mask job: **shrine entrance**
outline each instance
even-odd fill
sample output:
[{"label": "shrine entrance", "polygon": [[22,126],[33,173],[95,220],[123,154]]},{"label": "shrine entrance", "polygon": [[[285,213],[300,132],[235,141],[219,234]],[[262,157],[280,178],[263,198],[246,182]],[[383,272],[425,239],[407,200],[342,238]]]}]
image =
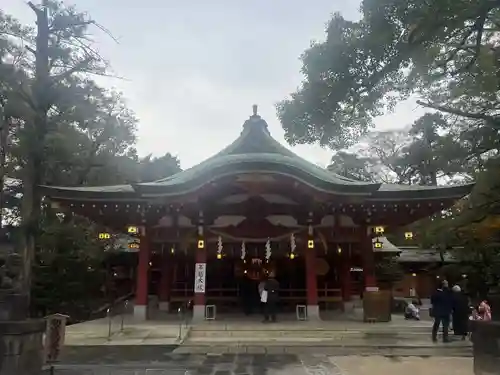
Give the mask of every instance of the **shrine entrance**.
[{"label": "shrine entrance", "polygon": [[[306,298],[306,286],[304,258],[299,256],[291,256],[284,251],[278,251],[276,244],[270,257],[266,257],[266,246],[264,242],[248,242],[243,257],[240,251],[230,251],[207,261],[206,305],[217,305],[217,314],[234,313],[241,313],[245,315],[261,314],[260,297],[258,287],[260,282],[266,279],[269,273],[273,271],[280,284],[280,310],[294,312],[296,304],[305,304]],[[228,244],[224,247],[229,247],[233,244]]]},{"label": "shrine entrance", "polygon": [[[260,316],[261,308],[258,285],[273,270],[280,285],[279,296],[279,312],[295,316],[297,305],[308,305],[308,280],[307,253],[313,253],[313,249],[307,249],[302,242],[292,254],[290,250],[290,243],[288,239],[271,242],[271,255],[267,257],[266,242],[258,241],[247,241],[242,252],[242,242],[231,241],[223,242],[223,250],[219,253],[215,242],[207,245],[206,250],[205,306],[214,305],[217,311],[217,319],[229,316]],[[318,305],[323,310],[342,310],[342,264],[342,258],[337,245],[333,245],[334,251],[314,251],[315,256],[314,277],[317,283],[316,290]],[[170,312],[176,312],[177,308],[193,300],[196,260],[192,251],[185,254],[176,254],[175,258],[172,285],[170,293]],[[352,283],[351,288],[357,288],[358,284]],[[349,246],[344,246],[348,254]]]}]

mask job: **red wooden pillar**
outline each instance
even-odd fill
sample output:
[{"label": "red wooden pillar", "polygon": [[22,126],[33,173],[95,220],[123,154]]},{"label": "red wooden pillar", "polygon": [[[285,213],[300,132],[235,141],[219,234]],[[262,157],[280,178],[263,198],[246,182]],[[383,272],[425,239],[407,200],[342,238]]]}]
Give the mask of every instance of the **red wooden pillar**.
[{"label": "red wooden pillar", "polygon": [[195,270],[193,312],[193,321],[200,321],[205,319],[205,308],[206,298],[205,299],[206,288],[207,255],[204,234],[204,223],[203,212],[200,210],[198,222],[198,239],[196,244],[195,257]]},{"label": "red wooden pillar", "polygon": [[306,278],[307,296],[307,305],[310,306],[314,305],[318,305],[317,275],[316,270],[316,253],[314,248],[306,248],[305,251]]},{"label": "red wooden pillar", "polygon": [[134,309],[134,317],[143,320],[147,319],[148,292],[149,280],[150,245],[147,231],[143,230],[143,233],[140,239],[140,243],[138,257],[136,288],[136,297]]},{"label": "red wooden pillar", "polygon": [[361,240],[361,252],[365,291],[367,287],[371,289],[377,287],[377,284],[375,274],[375,259],[373,249],[373,244],[371,235],[370,228],[366,228],[363,238]]},{"label": "red wooden pillar", "polygon": [[[195,259],[196,266],[201,267],[200,265],[204,265],[205,269],[202,271],[201,269],[195,268],[195,288],[196,286],[196,278],[203,277],[203,282],[206,286],[206,268],[207,256],[205,248],[196,248]],[[205,303],[206,300],[205,295],[205,291],[202,292],[195,289],[194,298],[194,306],[203,306],[203,313],[204,315]],[[204,272],[204,275],[201,275],[201,272]]]},{"label": "red wooden pillar", "polygon": [[159,309],[162,311],[169,311],[170,292],[171,288],[172,274],[172,258],[165,249],[162,256],[161,273],[158,295],[159,299]]},{"label": "red wooden pillar", "polygon": [[[306,276],[307,316],[309,320],[319,319],[318,292],[317,283],[316,260],[316,252],[312,225],[310,223],[308,230],[308,234],[305,249],[305,260]],[[312,215],[310,212],[309,217],[310,222],[312,222]]]}]

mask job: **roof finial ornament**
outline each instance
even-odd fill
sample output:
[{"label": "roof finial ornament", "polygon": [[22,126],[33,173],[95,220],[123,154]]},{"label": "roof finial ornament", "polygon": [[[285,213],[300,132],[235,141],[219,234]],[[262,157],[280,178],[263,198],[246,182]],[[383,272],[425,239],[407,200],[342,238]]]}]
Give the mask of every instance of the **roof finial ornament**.
[{"label": "roof finial ornament", "polygon": [[258,113],[258,106],[259,105],[255,104],[252,106],[253,110],[253,116],[258,116],[257,111]]}]

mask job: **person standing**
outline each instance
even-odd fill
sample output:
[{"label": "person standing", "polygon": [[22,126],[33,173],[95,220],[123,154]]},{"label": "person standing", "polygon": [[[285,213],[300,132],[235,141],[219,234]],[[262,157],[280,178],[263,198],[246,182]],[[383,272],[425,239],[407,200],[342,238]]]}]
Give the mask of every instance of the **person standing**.
[{"label": "person standing", "polygon": [[268,278],[265,282],[264,286],[264,290],[267,296],[265,303],[265,313],[264,322],[270,322],[268,321],[276,322],[276,315],[278,300],[279,283],[275,278],[275,272],[271,271]]},{"label": "person standing", "polygon": [[454,335],[458,336],[462,336],[462,340],[466,338],[468,333],[468,321],[470,310],[468,297],[464,294],[459,286],[455,285],[452,289],[453,295],[453,311],[452,316]]},{"label": "person standing", "polygon": [[265,316],[265,304],[267,301],[267,293],[265,298],[266,302],[263,301],[263,295],[266,279],[262,274],[260,278],[261,280],[258,285],[259,304],[260,308],[260,312]]},{"label": "person standing", "polygon": [[449,342],[448,334],[448,330],[450,322],[450,316],[453,310],[453,300],[451,292],[449,289],[447,280],[443,280],[441,287],[437,289],[431,297],[432,311],[432,315],[434,319],[434,323],[432,329],[432,339],[435,343],[437,340],[437,334],[440,326],[442,325],[443,329],[443,342]]},{"label": "person standing", "polygon": [[487,301],[485,300],[483,300],[480,304],[478,309],[481,320],[486,321],[491,321],[492,317],[491,316],[491,308]]}]

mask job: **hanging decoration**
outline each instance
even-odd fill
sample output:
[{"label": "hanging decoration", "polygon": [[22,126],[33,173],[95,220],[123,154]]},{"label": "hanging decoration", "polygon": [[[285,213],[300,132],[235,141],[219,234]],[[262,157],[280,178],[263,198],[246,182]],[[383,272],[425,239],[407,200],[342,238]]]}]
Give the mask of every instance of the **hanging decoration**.
[{"label": "hanging decoration", "polygon": [[268,239],[265,246],[266,252],[265,254],[266,262],[268,262],[271,256],[272,252],[271,247],[270,240]]},{"label": "hanging decoration", "polygon": [[313,229],[312,225],[309,225],[308,228],[308,237],[307,246],[309,249],[313,249],[314,248],[314,244]]},{"label": "hanging decoration", "polygon": [[413,239],[413,233],[411,232],[405,232],[405,238],[406,240],[410,240]]},{"label": "hanging decoration", "polygon": [[290,236],[290,259],[294,259],[296,255],[295,254],[296,245],[295,236],[293,232]]},{"label": "hanging decoration", "polygon": [[[213,228],[209,228],[209,232],[217,236],[223,236],[227,240],[238,242],[242,241],[254,243],[265,242],[264,240],[260,238],[246,237],[234,236],[227,232],[222,230],[217,230]],[[290,238],[290,234],[294,233],[296,234],[300,232],[304,231],[305,228],[301,228],[299,229],[294,229],[280,235],[273,237],[269,237],[268,240],[275,242],[285,241]]]},{"label": "hanging decoration", "polygon": [[374,243],[374,248],[379,249],[383,248],[383,243],[377,238],[375,242]]},{"label": "hanging decoration", "polygon": [[374,232],[377,234],[383,234],[385,232],[385,228],[382,226],[377,226],[374,228]]},{"label": "hanging decoration", "polygon": [[111,237],[110,233],[99,233],[98,236],[99,239],[110,239]]},{"label": "hanging decoration", "polygon": [[245,241],[243,241],[241,245],[241,258],[245,263],[246,253],[246,248]]},{"label": "hanging decoration", "polygon": [[217,259],[222,259],[222,249],[223,251],[222,237],[220,236],[218,236],[217,247]]},{"label": "hanging decoration", "polygon": [[203,249],[205,248],[204,233],[204,229],[203,225],[204,221],[203,216],[203,212],[201,211],[199,212],[198,225],[198,235],[197,248],[199,249]]}]

